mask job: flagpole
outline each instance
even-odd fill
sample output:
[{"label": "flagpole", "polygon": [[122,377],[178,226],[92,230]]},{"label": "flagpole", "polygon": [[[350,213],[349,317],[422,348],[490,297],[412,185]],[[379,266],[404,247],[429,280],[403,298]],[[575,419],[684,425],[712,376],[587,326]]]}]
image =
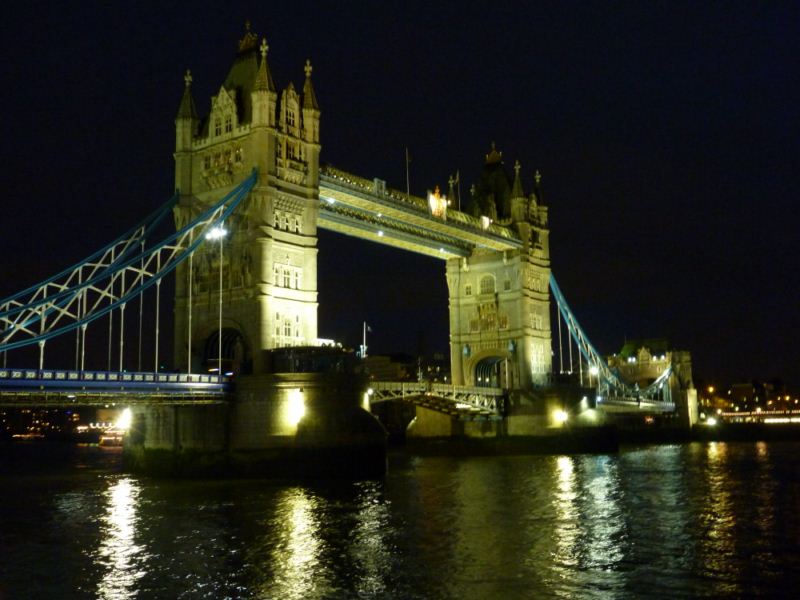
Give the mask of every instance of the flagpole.
[{"label": "flagpole", "polygon": [[408,149],[409,148],[405,147],[406,174],[407,192],[407,198],[410,199],[410,172],[409,165],[410,161]]},{"label": "flagpole", "polygon": [[459,213],[461,210],[460,201],[461,197],[461,193],[460,192],[461,188],[460,183],[460,170],[457,170],[456,176],[456,180],[458,188],[458,207]]}]

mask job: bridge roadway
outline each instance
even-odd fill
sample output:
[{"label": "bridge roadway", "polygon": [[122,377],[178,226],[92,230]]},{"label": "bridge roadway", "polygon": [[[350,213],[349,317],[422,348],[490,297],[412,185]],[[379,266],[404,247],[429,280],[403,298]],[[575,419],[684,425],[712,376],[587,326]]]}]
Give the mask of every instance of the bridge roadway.
[{"label": "bridge roadway", "polygon": [[[222,404],[235,389],[231,378],[208,374],[58,370],[0,368],[0,407],[22,407],[103,406],[123,400],[127,405],[148,404],[179,405]],[[404,401],[463,419],[500,418],[505,391],[499,388],[458,386],[429,382],[379,381],[372,383],[369,392],[370,405],[387,401]],[[597,399],[597,408],[608,413],[639,413],[672,412],[676,409],[673,403],[618,397]]]},{"label": "bridge roadway", "polygon": [[210,374],[203,374],[61,370],[51,370],[0,368],[0,407],[24,407],[105,406],[110,403],[122,401],[129,405],[158,403],[172,405],[195,404],[217,404],[225,402],[225,396],[231,392],[232,385],[229,378]]},{"label": "bridge roadway", "polygon": [[469,256],[474,248],[486,248],[498,251],[520,249],[523,243],[513,229],[446,207],[440,216],[434,216],[425,199],[388,188],[381,179],[371,181],[331,167],[322,167],[320,175],[320,208],[318,225],[322,228],[442,259]]}]

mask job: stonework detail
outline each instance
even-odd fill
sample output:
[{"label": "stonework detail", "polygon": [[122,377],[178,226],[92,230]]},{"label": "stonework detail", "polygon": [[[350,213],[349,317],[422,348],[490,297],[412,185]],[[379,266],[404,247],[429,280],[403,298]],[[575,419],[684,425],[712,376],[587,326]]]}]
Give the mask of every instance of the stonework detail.
[{"label": "stonework detail", "polygon": [[[218,357],[208,342],[219,329],[219,298],[222,293],[223,329],[238,330],[249,355],[237,360],[245,371],[259,372],[264,368],[263,351],[278,347],[317,343],[316,234],[319,187],[319,126],[320,114],[310,77],[311,69],[307,63],[302,96],[290,82],[278,96],[267,62],[268,46],[248,29],[224,81],[210,101],[209,112],[203,119],[196,113],[191,95],[191,76],[187,75],[184,93],[176,121],[175,184],[181,196],[174,215],[177,228],[218,200],[257,168],[258,181],[254,189],[224,226],[227,232],[221,242],[206,242],[196,252],[192,260],[179,266],[176,282],[175,351],[176,366],[183,369],[191,359],[191,370],[207,370]],[[233,359],[223,352],[223,360]]]}]

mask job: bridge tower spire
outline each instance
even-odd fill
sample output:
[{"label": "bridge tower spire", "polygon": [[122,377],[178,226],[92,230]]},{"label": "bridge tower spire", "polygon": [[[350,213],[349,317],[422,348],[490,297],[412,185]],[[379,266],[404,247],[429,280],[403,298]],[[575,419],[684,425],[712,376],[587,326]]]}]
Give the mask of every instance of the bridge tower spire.
[{"label": "bridge tower spire", "polygon": [[[267,59],[269,47],[248,25],[226,78],[211,100],[209,113],[200,121],[190,99],[182,103],[177,126],[176,181],[180,180],[181,197],[174,214],[177,227],[224,195],[256,169],[259,179],[248,197],[224,225],[224,241],[201,245],[192,260],[179,266],[176,282],[174,364],[185,366],[190,355],[193,371],[216,367],[221,346],[223,369],[241,373],[265,371],[266,349],[317,343],[317,222],[319,187],[319,110],[307,70],[305,96],[314,102],[306,109],[290,82],[281,94],[280,103]],[[222,296],[222,328],[218,314],[220,292]]]}]

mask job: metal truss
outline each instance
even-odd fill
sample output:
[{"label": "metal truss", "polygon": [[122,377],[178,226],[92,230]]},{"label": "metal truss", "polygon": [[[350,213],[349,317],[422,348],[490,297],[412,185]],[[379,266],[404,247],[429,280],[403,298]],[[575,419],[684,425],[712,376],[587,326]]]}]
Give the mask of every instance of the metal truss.
[{"label": "metal truss", "polygon": [[177,192],[172,198],[137,225],[107,245],[81,261],[59,273],[22,291],[0,300],[0,323],[5,324],[19,320],[13,317],[27,310],[51,302],[56,302],[68,296],[75,287],[96,277],[105,270],[113,268],[137,250],[141,251],[142,245],[153,230],[172,210],[178,198]]},{"label": "metal truss", "polygon": [[[124,310],[127,303],[152,286],[159,286],[162,278],[170,273],[200,245],[205,241],[206,234],[225,220],[252,189],[256,181],[256,170],[224,197],[178,231],[147,249],[143,248],[145,239],[136,235],[131,236],[126,243],[111,245],[70,270],[68,278],[55,285],[58,275],[37,288],[39,295],[25,304],[13,307],[0,315],[0,353],[37,343],[42,351],[46,341],[60,335],[80,329],[84,332],[89,323],[117,309]],[[142,235],[152,230],[152,225],[144,227]],[[104,263],[95,260],[98,255],[108,259]],[[14,303],[25,296],[24,292],[16,295]],[[113,260],[107,253],[116,248]],[[130,251],[138,245],[140,252]]]},{"label": "metal truss", "polygon": [[480,416],[485,417],[498,415],[498,400],[502,398],[504,392],[498,388],[476,387],[468,387],[426,382],[381,382],[372,382],[371,387],[372,392],[370,402],[375,403],[394,400],[406,401],[452,415],[467,418]]},{"label": "metal truss", "polygon": [[608,365],[603,357],[594,347],[576,319],[569,306],[554,277],[551,272],[550,279],[550,287],[557,304],[558,309],[567,326],[570,335],[588,365],[597,368],[598,386],[606,402],[609,397],[624,398],[626,402],[635,402],[639,404],[643,401],[671,406],[671,402],[659,402],[655,400],[660,396],[669,393],[668,380],[673,370],[670,364],[648,387],[641,389],[636,385],[631,385],[623,381],[619,377]]}]

